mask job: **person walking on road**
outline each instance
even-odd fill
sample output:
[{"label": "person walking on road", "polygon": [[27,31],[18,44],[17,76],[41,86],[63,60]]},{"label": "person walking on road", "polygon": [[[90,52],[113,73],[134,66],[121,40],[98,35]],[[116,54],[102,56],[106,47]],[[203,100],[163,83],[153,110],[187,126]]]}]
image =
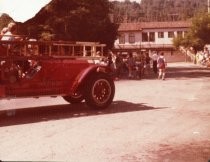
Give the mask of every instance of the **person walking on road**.
[{"label": "person walking on road", "polygon": [[159,69],[159,74],[158,79],[166,80],[165,79],[166,67],[167,65],[166,60],[164,56],[164,55],[163,51],[158,58],[157,60],[157,64]]}]

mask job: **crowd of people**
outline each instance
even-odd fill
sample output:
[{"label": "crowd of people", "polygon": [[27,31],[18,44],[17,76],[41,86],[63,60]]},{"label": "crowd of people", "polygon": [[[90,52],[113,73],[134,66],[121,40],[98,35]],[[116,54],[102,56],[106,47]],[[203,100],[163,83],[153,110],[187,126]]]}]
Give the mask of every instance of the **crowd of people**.
[{"label": "crowd of people", "polygon": [[166,64],[166,60],[164,56],[164,53],[160,53],[160,55],[156,52],[154,52],[150,57],[149,53],[143,53],[137,54],[129,53],[127,57],[123,57],[123,55],[118,53],[116,54],[110,52],[107,59],[107,64],[110,68],[111,72],[112,72],[115,79],[118,80],[123,78],[132,79],[140,79],[145,78],[152,75],[158,77],[156,78],[165,80]]},{"label": "crowd of people", "polygon": [[[0,82],[8,82],[12,83],[17,81],[20,78],[24,78],[22,77],[28,78],[33,76],[36,71],[39,71],[41,67],[39,66],[37,61],[33,60],[0,60]],[[15,49],[15,44],[5,43],[7,41],[20,41],[24,39],[16,35],[17,29],[16,23],[15,22],[11,22],[6,26],[8,27],[4,27],[1,31],[0,39],[2,42],[0,45],[0,55],[1,55],[5,56],[7,53],[9,51],[14,53]],[[28,44],[28,53],[31,53],[32,45],[30,44]]]},{"label": "crowd of people", "polygon": [[206,48],[205,46],[203,51],[198,51],[195,56],[195,62],[196,64],[200,64],[205,66],[210,67],[210,53],[207,47]]}]

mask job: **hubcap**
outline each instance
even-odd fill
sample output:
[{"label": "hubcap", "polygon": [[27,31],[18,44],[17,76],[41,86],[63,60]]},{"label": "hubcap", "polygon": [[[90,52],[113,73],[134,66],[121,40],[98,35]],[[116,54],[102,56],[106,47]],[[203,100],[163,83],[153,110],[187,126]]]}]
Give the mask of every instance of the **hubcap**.
[{"label": "hubcap", "polygon": [[111,93],[111,86],[109,82],[105,79],[100,79],[96,81],[93,86],[92,91],[92,95],[95,102],[99,105],[101,105],[105,103],[109,100]]}]

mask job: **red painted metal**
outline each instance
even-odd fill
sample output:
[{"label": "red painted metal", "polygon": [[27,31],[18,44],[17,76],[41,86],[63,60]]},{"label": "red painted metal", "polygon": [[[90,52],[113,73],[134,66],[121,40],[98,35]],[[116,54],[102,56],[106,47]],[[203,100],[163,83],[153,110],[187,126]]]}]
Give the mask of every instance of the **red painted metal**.
[{"label": "red painted metal", "polygon": [[[83,52],[85,47],[87,44],[87,42],[78,44],[66,42],[48,42],[45,44],[44,42],[11,42],[6,42],[0,41],[0,73],[1,71],[0,80],[0,98],[9,98],[28,97],[51,96],[55,96],[59,95],[62,96],[69,95],[75,93],[86,80],[86,78],[94,73],[102,72],[97,70],[100,66],[105,69],[102,73],[106,73],[106,67],[101,65],[97,65],[90,61],[96,59],[92,54],[88,57],[83,57],[84,55],[75,56],[75,54],[72,54],[72,50],[73,46],[77,46],[74,50],[78,49],[79,45],[83,45]],[[31,44],[37,47],[36,52],[31,50]],[[15,43],[21,48],[15,50],[10,47],[15,46]],[[99,47],[101,45],[92,43],[91,46],[95,46]],[[71,47],[71,51],[69,50]]]}]

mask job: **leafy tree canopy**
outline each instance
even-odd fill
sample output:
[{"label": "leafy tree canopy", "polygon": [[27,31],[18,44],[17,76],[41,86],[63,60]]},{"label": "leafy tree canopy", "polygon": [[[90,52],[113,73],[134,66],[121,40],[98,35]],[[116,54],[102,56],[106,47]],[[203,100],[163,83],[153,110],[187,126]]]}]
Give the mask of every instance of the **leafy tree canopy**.
[{"label": "leafy tree canopy", "polygon": [[129,0],[124,1],[126,2],[120,2],[114,1],[113,3],[113,7],[112,11],[114,15],[114,20],[119,23],[126,22],[139,22],[158,21],[174,21],[187,20],[193,17],[198,13],[203,11],[207,11],[207,0],[141,0],[141,3],[132,2]]},{"label": "leafy tree canopy", "polygon": [[193,18],[192,25],[189,31],[184,38],[178,37],[174,39],[174,45],[177,47],[183,45],[181,46],[190,47],[194,47],[195,50],[199,50],[203,49],[204,45],[206,44],[210,44],[210,36],[209,38],[210,32],[210,15],[206,13],[201,13],[203,14],[199,14]]},{"label": "leafy tree canopy", "polygon": [[108,0],[93,0],[89,1],[85,0],[54,0],[44,8],[32,19],[23,24],[20,30],[21,33],[40,39],[50,40],[51,39],[59,40],[80,41],[94,41],[103,43],[107,44],[108,48],[111,48],[117,36],[117,32],[118,26],[112,22],[111,22],[109,14],[110,12],[110,4]]}]

